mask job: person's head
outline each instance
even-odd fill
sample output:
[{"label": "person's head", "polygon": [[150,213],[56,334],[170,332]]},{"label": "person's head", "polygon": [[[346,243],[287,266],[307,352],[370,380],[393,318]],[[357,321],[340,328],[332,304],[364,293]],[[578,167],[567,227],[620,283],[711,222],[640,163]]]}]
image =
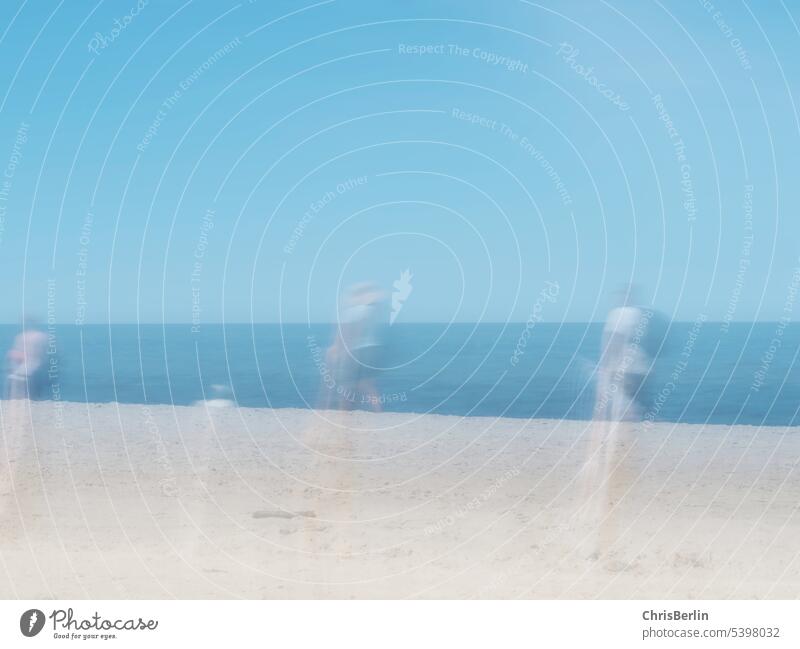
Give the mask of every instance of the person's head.
[{"label": "person's head", "polygon": [[620,286],[614,293],[614,307],[636,306],[639,302],[639,290],[637,285],[633,283],[628,283]]},{"label": "person's head", "polygon": [[375,282],[361,282],[351,286],[348,291],[345,301],[345,305],[359,305],[372,304],[379,301],[383,298],[383,293]]},{"label": "person's head", "polygon": [[30,314],[24,314],[22,321],[22,329],[25,331],[36,330],[40,329],[40,322],[38,318]]}]

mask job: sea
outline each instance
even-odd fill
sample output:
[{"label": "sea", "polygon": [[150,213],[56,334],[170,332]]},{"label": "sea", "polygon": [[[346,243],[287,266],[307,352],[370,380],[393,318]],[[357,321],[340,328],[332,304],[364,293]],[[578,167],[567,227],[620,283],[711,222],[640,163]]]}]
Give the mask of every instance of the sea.
[{"label": "sea", "polygon": [[[589,419],[592,413],[602,330],[601,323],[513,323],[396,324],[386,329],[373,377],[374,391],[364,395],[350,390],[326,361],[326,350],[334,337],[334,324],[266,324],[184,325],[180,324],[42,325],[48,336],[49,383],[44,396],[67,401],[188,405],[209,398],[230,398],[243,407],[314,408],[330,402],[331,395],[351,408],[488,417]],[[697,321],[669,323],[641,391],[647,418],[659,421],[723,424],[796,425],[800,406],[800,325],[782,322],[732,323]],[[9,350],[19,328],[0,325],[0,347]]]}]

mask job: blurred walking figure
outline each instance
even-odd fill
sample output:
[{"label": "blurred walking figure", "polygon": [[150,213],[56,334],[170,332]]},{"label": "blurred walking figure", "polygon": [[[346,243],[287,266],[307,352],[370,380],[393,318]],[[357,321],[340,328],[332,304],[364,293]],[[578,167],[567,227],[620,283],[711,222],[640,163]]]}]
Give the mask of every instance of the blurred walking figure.
[{"label": "blurred walking figure", "polygon": [[644,414],[643,384],[652,364],[654,348],[654,312],[637,305],[634,286],[628,286],[617,293],[617,304],[609,313],[603,330],[600,361],[597,370],[597,388],[588,458],[584,470],[583,506],[588,512],[593,525],[597,530],[597,544],[594,556],[605,556],[617,540],[617,529],[620,516],[620,503],[636,476],[631,455],[635,442],[636,429]]},{"label": "blurred walking figure", "polygon": [[326,406],[348,410],[357,407],[367,407],[379,411],[381,405],[377,387],[377,380],[384,347],[383,340],[386,312],[383,293],[375,283],[365,282],[352,286],[345,295],[339,310],[339,321],[333,342],[326,354],[326,363],[332,370],[334,384],[327,387],[328,391]]},{"label": "blurred walking figure", "polygon": [[[29,463],[32,440],[32,429],[30,408],[27,400],[43,398],[47,382],[47,368],[46,363],[47,335],[38,329],[32,319],[25,319],[22,332],[17,335],[11,348],[6,355],[7,370],[5,388],[5,396],[7,400],[2,410],[2,436],[0,436],[0,496],[11,493],[17,502],[19,501],[19,476],[24,475],[22,465]],[[0,514],[4,514],[4,505],[0,501]]]},{"label": "blurred walking figure", "polygon": [[35,322],[30,319],[26,319],[22,332],[18,334],[7,356],[6,399],[38,399],[42,397],[46,386],[46,355],[47,335],[36,327]]},{"label": "blurred walking figure", "polygon": [[[357,520],[353,494],[359,483],[350,460],[358,456],[359,435],[352,430],[350,410],[359,409],[380,410],[382,403],[378,389],[378,379],[383,360],[385,331],[388,326],[389,316],[385,294],[374,282],[362,282],[351,286],[342,293],[337,315],[337,323],[331,344],[325,352],[322,403],[324,409],[336,409],[344,412],[316,415],[304,435],[304,443],[311,451],[305,479],[311,487],[306,490],[308,500],[297,507],[303,521],[299,537],[301,562],[297,573],[308,573],[310,564],[317,564],[312,578],[318,585],[317,597],[333,597],[336,582],[340,581],[358,545],[358,540],[352,537],[354,527],[340,522]],[[315,521],[316,512],[322,512],[321,518],[336,522],[335,531],[329,531],[324,545],[320,547],[320,532],[328,528]]]},{"label": "blurred walking figure", "polygon": [[648,326],[654,312],[636,306],[634,286],[618,291],[618,305],[609,312],[603,332],[600,362],[598,368],[598,376],[594,418],[607,421],[636,421],[641,419],[643,413],[641,388],[650,366],[651,358],[648,352]]}]

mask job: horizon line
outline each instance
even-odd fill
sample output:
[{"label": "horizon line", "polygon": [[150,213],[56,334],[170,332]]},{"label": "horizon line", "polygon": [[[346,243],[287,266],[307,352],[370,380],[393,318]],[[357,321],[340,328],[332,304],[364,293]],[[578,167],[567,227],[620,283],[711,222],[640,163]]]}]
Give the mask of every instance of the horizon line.
[{"label": "horizon line", "polygon": [[[92,326],[111,326],[128,325],[151,326],[185,326],[190,328],[195,327],[246,325],[335,325],[337,321],[326,321],[320,320],[304,321],[217,321],[198,323],[179,321],[138,321],[92,322],[77,323],[73,321],[57,321],[50,323],[43,321],[36,322],[42,327],[51,326],[73,326],[77,327]],[[491,321],[458,320],[449,322],[443,321],[418,321],[395,323],[399,325],[448,325],[461,324],[498,325],[519,324],[524,325],[529,322],[525,320]],[[704,324],[776,324],[782,320],[705,320]],[[540,320],[533,324],[603,324],[606,320]],[[669,323],[693,324],[695,320],[674,319]],[[0,326],[20,326],[20,322],[7,322],[0,322]],[[800,321],[787,323],[787,326],[800,324]]]}]

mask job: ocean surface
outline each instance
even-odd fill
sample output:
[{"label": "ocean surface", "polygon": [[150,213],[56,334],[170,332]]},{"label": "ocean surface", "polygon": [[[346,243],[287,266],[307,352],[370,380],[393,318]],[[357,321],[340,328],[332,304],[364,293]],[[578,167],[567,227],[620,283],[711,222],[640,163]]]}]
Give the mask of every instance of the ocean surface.
[{"label": "ocean surface", "polygon": [[[68,401],[144,403],[184,405],[230,392],[240,406],[317,408],[336,389],[358,409],[370,406],[363,395],[349,393],[325,364],[325,351],[333,336],[333,325],[231,324],[202,326],[196,334],[189,325],[102,325],[43,327],[50,338],[51,383],[46,394]],[[375,380],[381,409],[457,415],[587,419],[591,416],[602,325],[597,323],[475,324],[397,324],[387,329],[384,351]],[[728,328],[716,322],[672,323],[644,387],[645,401],[652,419],[695,423],[796,425],[800,400],[800,325],[772,323],[732,323]],[[18,328],[0,325],[0,348],[9,349]]]}]

